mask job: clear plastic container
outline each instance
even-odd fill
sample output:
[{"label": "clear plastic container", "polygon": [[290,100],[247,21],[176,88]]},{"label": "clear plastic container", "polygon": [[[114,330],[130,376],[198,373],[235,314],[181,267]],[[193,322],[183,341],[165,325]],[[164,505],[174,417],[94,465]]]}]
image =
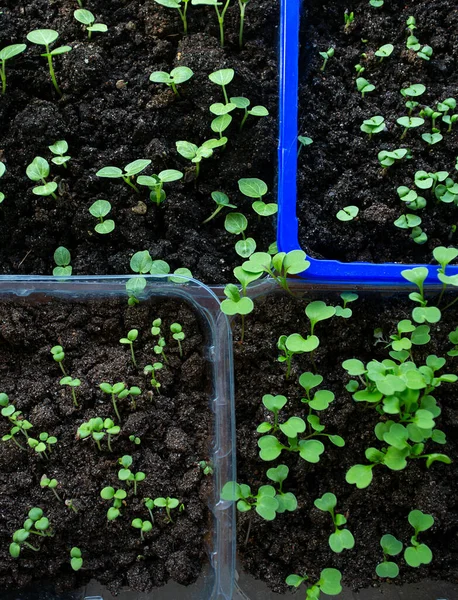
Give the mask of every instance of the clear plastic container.
[{"label": "clear plastic container", "polygon": [[[235,564],[235,507],[219,500],[221,487],[227,480],[234,480],[236,476],[235,451],[234,390],[232,362],[232,338],[229,323],[225,315],[220,311],[218,298],[211,290],[200,282],[180,276],[181,283],[170,283],[167,276],[146,276],[147,285],[140,299],[169,298],[178,299],[188,303],[200,318],[207,341],[204,357],[209,361],[212,374],[213,388],[209,400],[214,416],[214,437],[212,447],[209,451],[214,470],[214,497],[209,507],[213,515],[213,529],[210,542],[208,561],[200,577],[192,586],[184,587],[172,582],[147,594],[127,590],[117,596],[118,600],[173,600],[228,600],[232,599]],[[94,276],[63,278],[39,276],[0,276],[0,301],[27,298],[31,305],[49,298],[81,301],[99,298],[127,297],[125,286],[129,276]],[[111,600],[112,596],[94,581],[84,588],[65,595],[58,595],[46,588],[28,591],[0,593],[0,600]]]}]

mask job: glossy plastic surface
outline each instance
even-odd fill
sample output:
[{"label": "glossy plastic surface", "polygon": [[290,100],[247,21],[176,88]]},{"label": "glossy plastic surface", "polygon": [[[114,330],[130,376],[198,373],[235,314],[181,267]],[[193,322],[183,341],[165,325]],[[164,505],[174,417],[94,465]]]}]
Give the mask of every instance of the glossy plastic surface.
[{"label": "glossy plastic surface", "polygon": [[[281,0],[280,61],[280,100],[278,160],[279,167],[278,188],[277,244],[280,251],[287,252],[301,248],[298,235],[297,200],[298,95],[299,85],[299,35],[302,3],[308,0]],[[327,283],[338,282],[365,285],[406,284],[400,273],[403,269],[424,266],[428,268],[429,274],[425,284],[437,283],[436,273],[437,265],[411,265],[388,263],[383,264],[365,263],[344,263],[336,261],[308,258],[311,264],[308,270],[300,274],[305,280]],[[446,270],[449,275],[458,274],[458,267],[450,267]]]},{"label": "glossy plastic surface", "polygon": [[[141,594],[127,590],[117,596],[118,600],[171,600],[230,600],[233,590],[235,555],[235,507],[219,500],[221,487],[226,481],[235,479],[235,437],[231,330],[226,316],[220,311],[218,298],[209,288],[199,282],[182,277],[180,283],[169,283],[167,276],[146,276],[147,285],[140,299],[157,298],[174,298],[187,302],[201,318],[207,343],[205,353],[212,372],[213,389],[209,400],[214,414],[214,433],[210,459],[214,467],[214,497],[210,506],[213,516],[213,529],[209,550],[209,563],[196,583],[188,588],[171,583],[148,594]],[[59,298],[63,301],[99,298],[125,297],[127,301],[125,285],[129,277],[103,276],[60,278],[36,276],[0,276],[0,301],[27,297],[31,304],[49,298]],[[110,599],[112,595],[92,581],[86,588],[64,595],[57,595],[45,588],[15,593],[0,593],[0,600],[86,600]]]}]

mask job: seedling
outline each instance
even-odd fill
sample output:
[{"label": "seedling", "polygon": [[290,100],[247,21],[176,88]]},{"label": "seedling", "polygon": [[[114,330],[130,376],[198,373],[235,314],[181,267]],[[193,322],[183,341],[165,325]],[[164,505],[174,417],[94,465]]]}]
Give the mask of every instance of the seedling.
[{"label": "seedling", "polygon": [[108,234],[112,232],[115,228],[115,222],[111,219],[103,220],[108,215],[112,208],[110,202],[103,200],[96,200],[89,209],[90,214],[95,217],[99,219],[99,223],[96,224],[94,228],[97,233],[102,234]]},{"label": "seedling", "polygon": [[171,515],[171,510],[179,506],[179,500],[175,498],[165,497],[159,497],[153,500],[155,506],[161,508],[165,508],[167,516],[166,522],[169,523],[173,522]]},{"label": "seedling", "polygon": [[92,437],[100,451],[102,450],[100,442],[107,434],[107,443],[109,451],[112,452],[111,440],[113,435],[118,435],[120,432],[120,427],[115,425],[112,419],[108,418],[104,420],[99,417],[95,417],[84,423],[78,428],[77,435],[77,439],[84,439],[88,437]]},{"label": "seedling", "polygon": [[422,126],[425,122],[423,118],[419,117],[404,116],[397,119],[397,123],[403,127],[404,129],[400,139],[404,139],[406,135],[408,130],[418,127]]},{"label": "seedling", "polygon": [[428,172],[422,170],[415,172],[415,184],[417,188],[424,189],[431,189],[431,191],[434,191],[438,183],[446,180],[449,174],[449,173],[444,171],[432,172]]},{"label": "seedling", "polygon": [[154,337],[158,337],[158,341],[154,348],[154,354],[161,355],[164,361],[168,364],[168,360],[165,354],[164,349],[166,347],[166,343],[164,337],[162,336],[161,329],[162,321],[159,317],[153,321],[151,331],[151,335]]},{"label": "seedling", "polygon": [[56,490],[56,489],[58,485],[58,481],[55,479],[49,479],[46,474],[41,477],[40,484],[41,488],[49,488],[54,494],[59,501],[62,502],[61,498],[58,494]]},{"label": "seedling", "polygon": [[157,175],[145,176],[138,176],[137,183],[140,185],[147,186],[150,190],[150,200],[156,203],[158,206],[166,200],[166,194],[163,188],[163,184],[180,180],[183,176],[183,172],[171,169],[166,170],[162,171]]},{"label": "seedling", "polygon": [[136,435],[133,434],[129,436],[129,441],[130,441],[136,445],[140,445],[141,443],[141,438],[136,436]]},{"label": "seedling", "polygon": [[216,203],[217,207],[215,211],[205,220],[204,220],[202,224],[206,224],[214,218],[225,208],[237,208],[235,205],[231,204],[229,199],[227,195],[222,192],[215,191],[211,193],[212,200]]},{"label": "seedling", "polygon": [[343,307],[339,306],[335,306],[335,316],[343,318],[349,318],[353,315],[352,309],[348,308],[348,304],[357,300],[359,296],[355,293],[349,292],[344,292],[339,295],[343,301]]},{"label": "seedling", "polygon": [[[227,501],[232,501],[237,502],[237,510],[241,512],[249,512],[253,507],[257,514],[267,521],[271,521],[275,519],[279,506],[275,488],[269,485],[265,485],[260,487],[257,494],[252,493],[250,486],[243,484],[239,484],[234,481],[228,481],[223,487],[221,491],[221,499]],[[249,534],[248,530],[247,539]]]},{"label": "seedling", "polygon": [[51,152],[55,155],[51,160],[54,164],[59,166],[63,165],[65,169],[67,167],[67,162],[72,158],[66,154],[68,150],[68,143],[64,140],[59,140],[54,144],[48,147]]},{"label": "seedling", "polygon": [[443,137],[441,133],[437,132],[433,133],[424,133],[422,134],[422,138],[427,144],[431,146],[436,144],[442,141]]},{"label": "seedling", "polygon": [[176,146],[177,152],[182,156],[195,164],[195,174],[196,180],[200,172],[200,164],[202,159],[211,157],[215,148],[223,146],[227,143],[227,137],[222,137],[219,139],[211,139],[206,141],[199,147],[192,143],[185,141],[177,141]]},{"label": "seedling", "polygon": [[388,557],[396,556],[399,555],[404,545],[391,534],[386,534],[381,537],[380,544],[383,551],[383,561],[377,565],[376,570],[377,575],[382,578],[396,578],[399,573],[399,568],[397,564],[389,560]]},{"label": "seedling", "polygon": [[217,85],[221,86],[223,93],[226,106],[229,103],[229,99],[227,94],[226,87],[230,83],[231,83],[234,77],[235,73],[234,69],[221,69],[210,74],[209,77],[210,81],[211,81]]},{"label": "seedling", "polygon": [[70,264],[71,260],[71,255],[69,251],[65,247],[61,246],[56,249],[54,253],[54,261],[56,265],[53,270],[53,275],[61,277],[66,276],[72,276],[72,268]]},{"label": "seedling", "polygon": [[253,254],[248,261],[243,263],[242,269],[253,276],[257,274],[257,278],[261,277],[263,273],[267,273],[286,291],[291,295],[293,295],[289,287],[288,280],[288,276],[298,274],[303,272],[309,268],[310,263],[306,258],[306,254],[301,250],[294,250],[287,253],[281,252],[273,256],[267,253],[258,252]]},{"label": "seedling", "polygon": [[410,150],[404,148],[400,148],[393,151],[387,151],[383,150],[378,153],[378,159],[383,168],[387,168],[393,165],[397,161],[404,159],[408,159],[412,158]]},{"label": "seedling", "polygon": [[143,501],[149,513],[151,520],[152,523],[154,523],[153,511],[154,507],[154,501],[150,498],[144,498]]},{"label": "seedling", "polygon": [[344,12],[344,21],[345,25],[344,29],[347,30],[354,21],[354,12],[350,12],[350,13],[347,11]]},{"label": "seedling", "polygon": [[426,91],[426,87],[422,84],[413,84],[406,88],[401,89],[400,92],[402,96],[407,97],[416,97],[420,96]]},{"label": "seedling", "polygon": [[269,111],[264,106],[260,105],[254,106],[249,110],[250,100],[244,97],[231,97],[229,106],[234,105],[238,108],[244,110],[244,115],[241,122],[239,128],[241,132],[249,116],[261,117],[265,117],[269,115]]},{"label": "seedling", "polygon": [[244,215],[240,213],[231,213],[226,216],[224,226],[229,233],[236,235],[242,235],[242,240],[239,240],[235,245],[235,249],[238,255],[245,259],[251,256],[256,249],[256,243],[254,239],[250,237],[248,239],[245,235],[245,231],[248,225],[248,221]]},{"label": "seedling", "polygon": [[132,527],[133,527],[140,530],[141,540],[144,541],[144,533],[151,531],[153,527],[152,522],[148,521],[142,521],[141,519],[137,518],[133,520],[132,521]]},{"label": "seedling", "polygon": [[76,397],[76,393],[75,389],[81,386],[81,382],[80,380],[76,378],[74,379],[70,376],[64,376],[60,381],[60,385],[65,385],[70,387],[74,406],[78,408],[79,406]]},{"label": "seedling", "polygon": [[424,60],[428,61],[430,60],[433,53],[433,49],[428,45],[426,45],[421,48],[421,50],[417,52],[417,56],[423,59]]},{"label": "seedling", "polygon": [[4,95],[6,92],[7,83],[6,76],[6,61],[24,52],[27,46],[24,44],[15,44],[4,47],[0,52],[0,59],[1,63],[0,68],[0,77],[2,84],[2,94]]},{"label": "seedling", "polygon": [[419,291],[410,293],[408,298],[421,305],[413,309],[412,316],[415,322],[420,323],[428,322],[429,323],[436,323],[440,321],[441,317],[441,311],[436,306],[427,306],[428,303],[424,296],[424,282],[429,273],[426,267],[417,267],[401,271],[401,275],[408,281],[417,286]]},{"label": "seedling", "polygon": [[151,384],[154,389],[160,394],[159,387],[160,389],[161,385],[157,380],[156,371],[160,370],[163,368],[163,364],[159,362],[156,362],[152,365],[146,365],[144,368],[144,374],[146,375],[150,375],[151,377]]},{"label": "seedling", "polygon": [[[0,178],[3,176],[6,171],[6,167],[4,163],[0,161]],[[0,204],[4,201],[5,197],[4,193],[2,192],[0,192]]]},{"label": "seedling", "polygon": [[389,57],[392,53],[395,47],[391,44],[386,44],[382,46],[376,51],[375,52],[375,56],[380,57],[380,62],[382,62],[384,58],[385,58]]},{"label": "seedling", "polygon": [[306,136],[298,136],[299,147],[298,148],[297,156],[298,158],[303,148],[313,143],[312,139]]},{"label": "seedling", "polygon": [[377,8],[379,8],[383,6],[384,4],[384,0],[369,0],[369,4],[374,7]]},{"label": "seedling", "polygon": [[362,98],[364,98],[365,94],[373,91],[376,89],[375,85],[371,84],[369,81],[362,77],[360,77],[356,79],[356,83],[357,89],[362,94]]},{"label": "seedling", "polygon": [[121,400],[127,398],[129,395],[131,398],[132,407],[135,411],[137,407],[135,399],[136,397],[141,395],[142,392],[141,389],[135,386],[130,387],[132,388],[127,388],[127,387],[119,393],[118,398]]},{"label": "seedling", "polygon": [[348,206],[347,206],[340,210],[338,212],[336,215],[337,219],[343,222],[350,221],[356,218],[359,212],[359,207],[352,205]]},{"label": "seedling", "polygon": [[54,361],[58,363],[61,370],[65,377],[67,374],[62,363],[65,357],[65,354],[63,349],[62,346],[58,345],[51,348],[51,353]]},{"label": "seedling", "polygon": [[265,182],[257,178],[246,178],[238,180],[238,186],[241,193],[249,198],[256,199],[252,206],[253,210],[260,216],[271,216],[277,213],[278,207],[276,203],[264,203],[263,198],[268,192],[268,188]]},{"label": "seedling", "polygon": [[293,493],[283,491],[283,484],[289,473],[289,468],[285,465],[280,465],[275,468],[268,469],[266,474],[269,479],[278,484],[278,489],[276,492],[276,499],[278,503],[278,507],[275,512],[280,514],[286,511],[293,512],[297,509],[297,500]]},{"label": "seedling", "polygon": [[355,68],[357,76],[362,75],[362,74],[366,69],[360,64],[356,64],[354,68]]},{"label": "seedling", "polygon": [[447,133],[451,133],[453,125],[458,121],[458,114],[453,114],[455,115],[443,115],[442,120],[444,123],[448,125]]},{"label": "seedling", "polygon": [[187,35],[188,29],[187,16],[187,12],[188,4],[190,0],[153,0],[158,4],[168,8],[176,9],[178,12],[183,23],[184,34]]},{"label": "seedling", "polygon": [[315,500],[314,503],[315,507],[322,511],[330,513],[335,528],[335,532],[331,534],[328,541],[331,550],[336,553],[340,553],[345,549],[352,549],[356,543],[351,532],[347,529],[339,529],[347,523],[347,519],[341,514],[335,514],[335,508],[337,504],[337,497],[332,493],[325,493],[322,497]]},{"label": "seedling", "polygon": [[184,356],[183,355],[183,352],[181,342],[185,339],[185,335],[183,331],[182,330],[182,326],[178,323],[174,323],[170,325],[170,330],[172,334],[173,340],[177,341],[179,350],[180,357]]},{"label": "seedling", "polygon": [[[324,594],[332,596],[336,596],[341,593],[342,587],[340,583],[342,575],[339,570],[332,568],[326,568],[321,571],[319,581],[317,582],[307,589],[306,600],[319,600],[321,592]],[[309,579],[308,575],[301,576],[296,574],[292,574],[287,577],[285,581],[287,585],[297,588],[304,582],[308,581]]]},{"label": "seedling", "polygon": [[411,34],[412,35],[409,35],[406,41],[406,45],[407,49],[417,52],[421,49],[421,45],[418,39],[415,35]]},{"label": "seedling", "polygon": [[291,373],[293,355],[302,354],[306,352],[312,352],[319,346],[319,339],[315,336],[308,336],[305,340],[299,333],[294,333],[288,336],[284,335],[280,336],[277,343],[277,347],[280,351],[280,354],[277,360],[282,363],[286,361],[287,367],[285,378],[288,380]]},{"label": "seedling", "polygon": [[218,8],[223,4],[217,0],[192,0],[192,5],[206,5],[213,6],[215,9],[219,25],[220,33],[220,43],[221,47],[224,47],[225,40],[224,33],[224,21],[226,12],[229,6],[231,0],[225,0],[224,4],[222,9]]},{"label": "seedling", "polygon": [[213,466],[210,462],[203,460],[199,461],[198,465],[199,467],[202,471],[205,476],[213,475],[214,471]]},{"label": "seedling", "polygon": [[52,82],[59,96],[63,95],[57,83],[54,70],[53,61],[53,56],[64,54],[72,50],[72,47],[68,46],[63,46],[50,50],[50,45],[54,43],[59,36],[57,31],[49,29],[43,29],[41,30],[35,30],[27,34],[27,39],[34,44],[45,46],[46,52],[41,54],[41,56],[46,57],[48,61],[49,70]]},{"label": "seedling", "polygon": [[119,396],[121,392],[123,392],[126,388],[125,384],[121,382],[112,385],[106,382],[102,382],[99,386],[104,393],[111,394],[113,407],[117,418],[120,423],[121,420],[116,401],[116,396]]},{"label": "seedling", "polygon": [[409,16],[406,22],[408,33],[413,33],[413,31],[417,29],[416,24],[416,20],[414,16]]},{"label": "seedling", "polygon": [[240,315],[241,317],[241,341],[243,344],[245,329],[245,316],[253,311],[254,307],[254,303],[250,298],[241,295],[239,290],[235,284],[227,284],[224,290],[224,292],[226,299],[222,301],[220,308],[223,313],[229,316]]},{"label": "seedling", "polygon": [[104,178],[118,179],[120,178],[124,180],[124,182],[134,189],[139,194],[139,190],[134,183],[134,177],[147,168],[151,164],[151,160],[145,159],[138,159],[128,164],[124,167],[124,171],[117,167],[109,166],[103,168],[96,172],[96,176]]},{"label": "seedling", "polygon": [[244,25],[246,8],[250,0],[238,0],[239,4],[240,12],[240,17],[239,38],[239,46],[241,50],[243,47],[243,41]]},{"label": "seedling", "polygon": [[51,536],[52,532],[49,528],[49,520],[44,515],[42,509],[35,507],[29,510],[28,517],[23,524],[23,528],[14,532],[13,536],[13,540],[9,547],[9,553],[14,558],[18,558],[21,551],[21,546],[25,546],[30,549],[38,552],[40,549],[30,544],[27,540],[32,533],[41,537]]},{"label": "seedling", "polygon": [[127,337],[122,338],[118,341],[122,344],[130,346],[132,362],[135,367],[138,367],[135,357],[133,344],[137,340],[138,336],[138,331],[137,329],[133,329],[128,332]]},{"label": "seedling", "polygon": [[447,355],[453,357],[458,356],[458,326],[454,331],[450,332],[448,337],[450,342],[455,345],[452,349],[447,352]]},{"label": "seedling", "polygon": [[72,510],[76,513],[78,513],[78,509],[75,505],[74,500],[70,499],[66,499],[64,503],[66,507],[67,507]]},{"label": "seedling", "polygon": [[320,55],[323,59],[323,63],[320,69],[323,73],[325,71],[327,64],[328,60],[334,56],[335,51],[333,47],[331,47],[325,52],[319,52]]},{"label": "seedling", "polygon": [[380,116],[375,116],[368,119],[364,120],[360,128],[363,132],[368,134],[370,140],[372,137],[372,135],[382,132],[385,128],[385,122],[384,117]]},{"label": "seedling", "polygon": [[74,571],[78,571],[82,568],[83,564],[83,560],[81,550],[77,547],[72,547],[72,548],[70,552],[70,563],[71,567]]},{"label": "seedling", "polygon": [[178,97],[181,97],[176,86],[189,80],[194,75],[193,71],[189,68],[185,66],[181,66],[175,68],[169,73],[161,71],[157,71],[152,73],[149,78],[151,82],[158,83],[164,83],[173,90],[174,94]]},{"label": "seedling", "polygon": [[[438,274],[438,279],[443,283],[441,294],[438,301],[438,305],[439,305],[446,290],[447,284],[456,285],[456,276],[449,277],[446,273],[447,266],[458,257],[458,250],[454,248],[441,247],[434,248],[433,253],[434,259],[439,263],[440,267],[437,272]],[[443,191],[438,189],[445,186],[439,186],[436,190],[436,196]],[[447,353],[451,356],[454,354]],[[456,189],[458,195],[458,189],[457,190]]]},{"label": "seedling", "polygon": [[78,9],[74,11],[74,18],[85,26],[85,29],[88,33],[88,39],[91,39],[92,33],[95,32],[108,32],[108,27],[104,24],[95,22],[95,17],[91,11],[84,9]]},{"label": "seedling", "polygon": [[102,489],[100,495],[104,500],[113,500],[113,506],[108,509],[107,514],[107,519],[111,521],[119,517],[121,514],[120,508],[121,508],[123,504],[123,500],[128,496],[125,490],[119,489],[115,491],[113,487],[109,486]]},{"label": "seedling", "polygon": [[132,457],[129,455],[125,455],[117,461],[123,466],[118,472],[118,478],[122,481],[126,481],[129,486],[133,481],[133,488],[135,497],[137,494],[137,483],[145,480],[146,476],[145,473],[141,472],[133,473],[129,468],[132,464]]},{"label": "seedling", "polygon": [[431,515],[423,513],[419,510],[412,510],[407,517],[410,524],[414,529],[415,533],[411,538],[411,546],[407,547],[404,552],[404,559],[408,565],[415,568],[419,567],[423,564],[429,564],[432,560],[433,556],[429,547],[425,544],[418,542],[418,535],[422,532],[426,531],[432,527],[434,523],[434,519]]},{"label": "seedling", "polygon": [[48,182],[45,180],[49,177],[50,171],[50,167],[48,162],[43,157],[37,156],[33,160],[27,167],[26,172],[28,178],[35,182],[41,182],[42,185],[37,186],[32,189],[32,192],[36,195],[45,197],[50,195],[57,201],[56,191],[58,186],[56,182]]}]

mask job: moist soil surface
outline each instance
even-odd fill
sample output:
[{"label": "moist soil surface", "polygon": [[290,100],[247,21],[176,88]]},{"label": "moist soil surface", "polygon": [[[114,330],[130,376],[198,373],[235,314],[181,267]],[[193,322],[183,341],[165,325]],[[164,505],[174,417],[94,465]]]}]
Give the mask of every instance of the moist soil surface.
[{"label": "moist soil surface", "polygon": [[[379,542],[383,534],[390,533],[407,545],[413,532],[406,517],[413,508],[434,515],[435,525],[419,538],[433,550],[432,564],[415,569],[408,567],[401,555],[393,559],[401,569],[395,584],[417,582],[423,579],[444,580],[458,585],[458,542],[457,472],[455,466],[436,463],[426,470],[425,460],[410,460],[405,470],[397,472],[375,466],[373,482],[368,488],[360,490],[345,482],[345,474],[353,464],[368,464],[363,453],[367,447],[382,447],[373,433],[380,416],[376,411],[354,401],[344,386],[351,378],[341,366],[344,360],[357,357],[366,364],[370,359],[382,360],[390,357],[383,344],[374,345],[374,328],[382,327],[385,338],[395,332],[397,321],[411,317],[412,304],[401,299],[367,295],[352,303],[353,315],[350,319],[334,318],[317,324],[316,329],[320,342],[314,358],[318,373],[323,376],[323,383],[315,389],[330,389],[336,397],[328,409],[318,413],[327,433],[341,435],[347,444],[341,449],[321,437],[326,449],[318,464],[307,463],[295,453],[284,452],[276,461],[263,462],[258,455],[256,426],[272,417],[261,402],[264,394],[285,395],[289,402],[280,413],[279,423],[294,415],[307,419],[308,409],[300,402],[306,391],[297,383],[300,373],[314,370],[308,355],[294,356],[291,377],[285,381],[286,365],[278,362],[277,340],[280,336],[298,332],[304,335],[309,332],[308,318],[303,314],[306,303],[313,299],[322,299],[333,305],[342,304],[338,296],[310,296],[304,301],[277,294],[257,300],[255,311],[247,318],[245,343],[235,345],[237,447],[238,483],[248,483],[255,494],[261,485],[273,484],[266,476],[266,470],[283,463],[291,469],[282,489],[297,496],[298,508],[295,512],[278,514],[273,522],[266,522],[254,512],[238,514],[238,548],[245,571],[266,582],[273,591],[286,592],[285,578],[291,573],[308,574],[311,583],[318,581],[321,570],[327,567],[339,568],[343,575],[342,584],[355,590],[379,585],[382,580],[375,575],[375,567],[383,558]],[[433,393],[443,412],[436,420],[437,427],[446,433],[447,443],[443,446],[428,442],[425,452],[444,452],[456,463],[458,456],[458,397],[456,384],[444,384]],[[440,325],[431,327],[431,342],[425,346],[415,346],[413,356],[419,366],[429,353],[447,358],[447,363],[441,372],[457,373],[457,358],[446,357],[446,353],[452,346],[446,335],[457,326],[456,313],[452,308],[444,313]],[[332,553],[327,538],[334,531],[330,515],[315,508],[313,502],[327,492],[333,492],[337,498],[336,512],[345,515],[355,539],[355,547],[340,554]],[[246,538],[251,518],[251,527],[247,543]],[[236,325],[235,339],[239,339],[239,331]]]},{"label": "moist soil surface", "polygon": [[[404,129],[395,121],[408,113],[400,90],[416,83],[424,83],[427,92],[415,99],[421,104],[412,112],[415,117],[425,105],[435,108],[438,102],[457,95],[458,73],[457,65],[458,43],[455,33],[458,26],[458,10],[455,2],[447,0],[385,1],[383,8],[372,8],[367,1],[305,0],[301,34],[300,133],[313,138],[313,145],[303,148],[299,160],[298,187],[298,215],[300,223],[300,243],[314,257],[344,261],[430,263],[432,250],[435,246],[457,244],[457,234],[452,232],[452,225],[456,223],[457,209],[455,205],[438,202],[430,190],[416,190],[427,202],[426,208],[415,213],[398,198],[397,188],[402,185],[414,189],[414,173],[419,170],[429,172],[446,171],[456,180],[455,160],[458,141],[458,127],[446,134],[447,126],[437,120],[444,140],[430,147],[420,136],[431,131],[431,119],[426,118],[423,126],[409,131],[404,140],[399,139]],[[429,239],[423,246],[410,239],[410,230],[399,229],[392,223],[406,212],[421,216],[421,227]],[[414,51],[406,48],[406,21],[411,14],[417,19],[415,34],[422,44],[433,47],[433,55],[429,62],[418,57]],[[403,160],[384,171],[376,157],[381,150],[391,150],[408,147],[412,155],[411,160]],[[386,130],[370,138],[359,129],[363,121],[376,115],[385,117]],[[359,62],[365,69],[361,76],[377,87],[364,97],[357,91],[355,66]],[[350,205],[359,207],[358,218],[343,223],[335,217],[338,211]],[[381,46],[389,43],[395,47],[392,55],[381,62],[373,53]],[[324,72],[319,71],[324,61],[318,53],[335,47],[335,56],[330,58]],[[355,14],[354,23],[345,31],[343,15],[346,10]]]},{"label": "moist soil surface", "polygon": [[[133,252],[148,249],[153,259],[167,260],[173,269],[187,266],[200,281],[221,282],[232,276],[231,269],[241,261],[233,249],[237,238],[223,229],[226,210],[205,226],[201,224],[216,208],[210,192],[222,190],[249,220],[248,234],[257,240],[259,250],[264,250],[275,240],[274,217],[258,219],[251,208],[252,200],[241,195],[236,181],[244,177],[259,177],[268,183],[270,202],[274,188],[276,144],[278,0],[256,0],[246,10],[245,45],[242,51],[238,50],[239,4],[233,1],[226,15],[226,48],[221,49],[215,10],[209,6],[188,6],[189,36],[183,37],[179,12],[162,7],[151,0],[92,0],[85,4],[99,22],[108,25],[108,33],[94,33],[91,40],[72,14],[78,6],[74,0],[33,0],[29,2],[5,1],[1,7],[0,48],[13,43],[28,43],[26,52],[7,62],[7,91],[0,103],[0,159],[8,168],[0,183],[6,197],[0,208],[0,273],[52,274],[54,252],[59,245],[71,250],[73,274],[127,274]],[[211,129],[210,104],[224,101],[221,88],[208,80],[209,73],[222,68],[234,68],[236,77],[227,88],[229,96],[247,96],[253,105],[266,106],[271,116],[260,118],[250,116],[240,133],[241,110],[227,131],[228,145],[203,162],[196,182],[193,165],[176,152],[175,142],[182,139],[199,145],[208,139],[218,137]],[[149,175],[168,168],[183,171],[183,180],[165,185],[167,199],[159,208],[149,200],[146,186],[137,194],[121,180],[100,179],[94,173],[108,165],[122,167],[139,158],[153,161],[143,174]],[[43,48],[26,41],[27,32],[50,27],[61,34],[54,46],[71,45],[72,51],[54,58],[56,77],[64,96],[60,99],[51,84],[46,59],[39,56]],[[32,194],[33,183],[26,177],[26,168],[38,154],[51,163],[51,179],[59,183],[58,200]],[[166,86],[149,82],[152,71],[170,70],[178,65],[192,68],[195,77],[180,87],[180,99]],[[87,210],[97,198],[110,201],[116,228],[111,234],[101,235],[93,231],[97,221]],[[59,140],[68,141],[70,159],[67,169],[52,164],[48,146]]]},{"label": "moist soil surface", "polygon": [[[95,578],[115,594],[124,586],[139,592],[146,592],[172,579],[186,586],[197,579],[206,561],[212,521],[208,505],[212,500],[212,478],[204,476],[197,462],[208,459],[212,441],[213,422],[209,402],[211,387],[208,368],[202,354],[205,339],[195,315],[185,303],[148,301],[131,310],[121,301],[62,302],[41,297],[32,303],[19,301],[0,303],[0,370],[1,390],[34,426],[29,433],[33,438],[46,431],[58,439],[47,461],[30,449],[21,450],[11,441],[3,442],[0,458],[0,590],[4,592],[53,583],[57,594],[78,588]],[[127,399],[117,401],[122,421],[120,434],[112,437],[112,452],[108,451],[106,436],[101,442],[102,451],[98,450],[93,439],[76,439],[77,428],[84,422],[95,416],[116,420],[110,396],[101,392],[98,385],[104,381],[140,387],[143,392],[137,399],[136,411]],[[12,559],[8,550],[13,532],[21,527],[31,507],[40,507],[49,520],[54,536],[41,539],[33,534],[31,544],[40,547],[39,553],[23,547],[19,559]],[[149,377],[143,376],[143,366],[155,362],[154,340],[150,333],[151,321],[162,317],[168,363],[157,375],[162,385],[160,395],[152,391]],[[163,509],[155,508],[153,529],[141,540],[139,530],[130,526],[133,519],[151,520],[142,498],[174,497],[184,504],[184,511],[172,510],[173,523],[168,523]],[[56,343],[65,347],[65,371],[82,381],[76,392],[79,408],[73,406],[70,388],[58,385],[63,374],[49,352]],[[128,490],[119,518],[114,521],[107,521],[107,510],[112,504],[99,496],[105,486]],[[138,494],[118,477],[118,459],[125,454],[133,457],[132,472],[144,472],[147,478],[138,484]],[[118,342],[132,327],[140,330],[134,349],[139,369],[132,365],[129,347]],[[72,500],[77,512],[58,501],[51,490],[39,487],[43,474],[58,481],[57,491],[62,500]],[[170,338],[169,327],[172,322],[180,322],[186,336],[181,359],[175,341]],[[80,547],[84,563],[78,574],[69,567],[70,548]],[[2,417],[1,436],[9,431],[8,420]],[[129,441],[130,434],[140,437],[140,446]],[[18,433],[18,441],[24,445],[23,435]]]}]

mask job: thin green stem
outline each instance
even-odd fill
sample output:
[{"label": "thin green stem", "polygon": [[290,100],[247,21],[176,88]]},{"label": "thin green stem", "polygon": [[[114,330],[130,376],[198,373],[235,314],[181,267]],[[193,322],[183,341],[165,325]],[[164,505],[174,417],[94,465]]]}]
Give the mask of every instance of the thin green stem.
[{"label": "thin green stem", "polygon": [[2,83],[2,95],[4,95],[6,91],[6,61],[2,59],[2,62],[0,70],[0,76]]},{"label": "thin green stem", "polygon": [[248,117],[248,111],[246,107],[245,109],[245,113],[240,125],[239,131],[242,131],[244,125]]},{"label": "thin green stem", "polygon": [[26,448],[19,443],[16,439],[14,435],[13,436],[12,434],[11,439],[14,441],[17,446],[23,450],[26,450]]},{"label": "thin green stem", "polygon": [[222,88],[225,100],[225,103],[228,104],[229,102],[228,96],[225,88],[225,86],[223,83]]},{"label": "thin green stem", "polygon": [[124,181],[131,187],[137,192],[135,193],[140,193],[139,189],[135,185],[131,180],[129,176],[123,176]]},{"label": "thin green stem", "polygon": [[114,393],[112,393],[112,402],[115,413],[119,422],[121,422],[120,414],[119,414],[118,410]]},{"label": "thin green stem", "polygon": [[170,84],[170,87],[171,85],[173,91],[178,98],[180,98],[180,95],[177,89],[175,82],[172,81]]},{"label": "thin green stem", "polygon": [[40,548],[37,548],[33,546],[29,543],[25,541],[24,540],[24,545],[28,547],[30,549],[37,552],[40,551]]},{"label": "thin green stem", "polygon": [[443,311],[449,308],[453,305],[458,301],[458,295],[457,298],[455,298],[452,302],[447,305],[442,309]]},{"label": "thin green stem", "polygon": [[54,488],[51,488],[54,494],[59,501],[62,502],[62,500]]},{"label": "thin green stem", "polygon": [[240,14],[240,18],[239,39],[239,46],[241,50],[243,47],[243,42],[244,22],[245,16],[246,4],[245,4],[239,0]]},{"label": "thin green stem", "polygon": [[107,443],[109,451],[112,452],[111,441],[111,436],[109,433],[107,436]]},{"label": "thin green stem", "polygon": [[72,387],[71,389],[73,402],[75,406],[75,407],[79,407],[76,397],[75,389]]},{"label": "thin green stem", "polygon": [[67,376],[67,374],[63,365],[62,362],[60,362],[58,363],[64,376]]},{"label": "thin green stem", "polygon": [[184,0],[184,8],[182,11],[179,7],[178,9],[181,19],[183,23],[184,35],[187,35],[188,31],[187,18],[186,12],[187,13],[188,4],[189,0]]},{"label": "thin green stem", "polygon": [[52,82],[59,96],[62,96],[62,93],[57,83],[52,60],[52,56],[49,51],[49,47],[47,45],[46,48],[47,52],[46,57],[47,55],[49,69]]},{"label": "thin green stem", "polygon": [[205,220],[201,223],[204,224],[206,224],[207,223],[217,216],[221,210],[222,210],[223,206],[218,206],[216,210]]},{"label": "thin green stem", "polygon": [[195,171],[195,175],[196,179],[198,178],[200,171],[200,162],[195,163],[196,166]]},{"label": "thin green stem", "polygon": [[130,344],[131,352],[132,361],[135,367],[138,367],[135,357],[133,345],[133,343]]}]

